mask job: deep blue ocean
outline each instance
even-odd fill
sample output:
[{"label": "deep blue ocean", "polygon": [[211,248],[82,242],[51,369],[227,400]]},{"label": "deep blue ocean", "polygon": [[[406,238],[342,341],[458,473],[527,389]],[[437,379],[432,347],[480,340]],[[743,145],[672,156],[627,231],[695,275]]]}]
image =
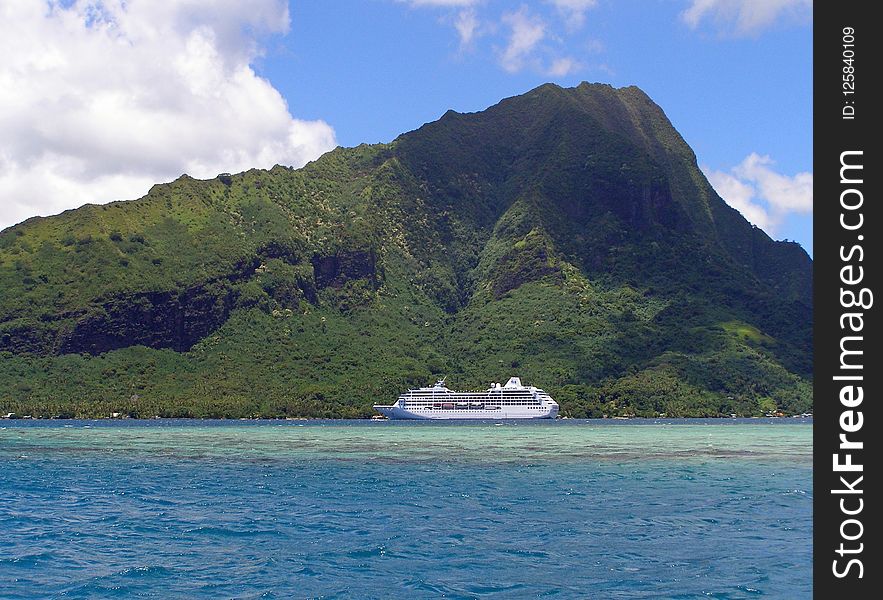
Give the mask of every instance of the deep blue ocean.
[{"label": "deep blue ocean", "polygon": [[680,421],[574,421],[471,424],[345,421],[0,421],[0,598],[587,598],[610,599],[665,598],[810,598],[812,593],[812,424],[801,419],[727,420]]}]

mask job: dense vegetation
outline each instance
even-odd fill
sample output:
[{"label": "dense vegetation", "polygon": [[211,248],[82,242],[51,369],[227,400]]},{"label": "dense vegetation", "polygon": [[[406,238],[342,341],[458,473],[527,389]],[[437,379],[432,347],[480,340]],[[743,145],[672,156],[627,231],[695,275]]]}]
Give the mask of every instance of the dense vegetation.
[{"label": "dense vegetation", "polygon": [[453,388],[480,388],[514,374],[551,392],[570,416],[677,416],[788,414],[811,410],[811,262],[799,245],[772,240],[720,200],[698,170],[694,155],[658,108],[639,89],[584,84],[568,90],[549,84],[475,114],[450,113],[388,144],[334,150],[300,170],[278,167],[199,181],[185,176],[134,201],[84,207],[49,218],[35,218],[0,233],[0,411],[47,416],[175,416],[216,417],[369,416],[374,400],[390,401],[400,391],[446,373]]}]

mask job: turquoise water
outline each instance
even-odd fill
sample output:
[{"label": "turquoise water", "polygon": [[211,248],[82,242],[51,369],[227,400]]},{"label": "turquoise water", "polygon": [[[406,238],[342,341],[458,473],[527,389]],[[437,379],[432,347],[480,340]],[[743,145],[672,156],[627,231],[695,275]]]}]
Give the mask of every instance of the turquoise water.
[{"label": "turquoise water", "polygon": [[71,422],[5,421],[0,426],[0,598],[516,598],[810,598],[812,591],[812,424],[794,419],[773,420],[619,421],[574,421],[470,424],[348,421],[224,422],[162,421]]}]

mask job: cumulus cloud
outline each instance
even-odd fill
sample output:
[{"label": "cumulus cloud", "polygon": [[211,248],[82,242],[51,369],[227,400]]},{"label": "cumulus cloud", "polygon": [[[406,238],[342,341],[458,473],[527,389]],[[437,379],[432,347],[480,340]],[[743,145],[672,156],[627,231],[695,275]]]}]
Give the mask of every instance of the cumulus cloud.
[{"label": "cumulus cloud", "polygon": [[245,4],[234,0],[181,0],[177,2],[154,2],[150,0],[77,0],[71,3],[7,0],[0,5],[0,14],[6,23],[16,23],[0,36],[0,228],[37,214],[47,215],[88,202],[98,203],[142,196],[154,182],[170,180],[185,172],[198,178],[280,163],[299,166],[336,146],[333,128],[322,122],[294,119],[280,93],[250,66],[260,54],[260,40],[269,35],[287,33],[289,23],[288,5],[283,0],[256,0]]},{"label": "cumulus cloud", "polygon": [[754,201],[757,196],[757,191],[755,187],[726,172],[705,170],[705,173],[710,183],[721,197],[732,207],[737,210],[751,223],[772,234],[778,224],[778,220],[774,221],[767,208]]},{"label": "cumulus cloud", "polygon": [[547,0],[553,5],[564,18],[568,28],[573,31],[582,27],[585,21],[585,15],[587,11],[593,8],[597,5],[597,0]]},{"label": "cumulus cloud", "polygon": [[768,156],[761,156],[753,152],[732,170],[739,177],[756,185],[761,197],[765,199],[776,212],[786,212],[811,213],[813,206],[813,174],[806,172],[799,173],[791,177],[782,175],[772,170],[773,160]]},{"label": "cumulus cloud", "polygon": [[779,226],[788,214],[812,214],[813,204],[813,173],[802,172],[792,176],[784,175],[773,170],[774,161],[769,157],[752,153],[739,164],[732,168],[729,173],[702,167],[709,181],[721,197],[731,206],[740,211],[745,218],[774,236]]},{"label": "cumulus cloud", "polygon": [[690,6],[680,15],[685,23],[692,28],[697,28],[704,20],[709,19],[724,31],[730,31],[736,35],[750,35],[755,34],[781,20],[806,21],[811,20],[813,0],[690,0]]}]

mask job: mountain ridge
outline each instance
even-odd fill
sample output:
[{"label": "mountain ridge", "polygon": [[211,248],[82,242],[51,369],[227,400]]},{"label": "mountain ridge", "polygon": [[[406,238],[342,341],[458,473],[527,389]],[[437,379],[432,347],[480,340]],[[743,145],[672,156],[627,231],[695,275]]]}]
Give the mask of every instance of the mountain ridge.
[{"label": "mountain ridge", "polygon": [[[547,84],[473,114],[450,112],[388,143],[336,149],[298,170],[280,166],[198,181],[187,176],[153,187],[143,199],[80,208],[54,217],[31,219],[0,234],[0,352],[0,409],[63,414],[73,394],[87,398],[71,414],[111,412],[234,416],[367,415],[374,396],[387,396],[445,371],[474,386],[517,369],[562,397],[562,410],[573,415],[628,414],[760,414],[773,410],[803,412],[811,403],[811,260],[797,245],[773,241],[720,199],[699,171],[694,154],[657,105],[638,89],[584,83],[572,89]],[[335,388],[368,378],[376,384],[352,399]],[[158,382],[132,365],[147,356],[169,381]],[[93,374],[101,362],[115,364],[107,380]],[[68,367],[82,380],[74,387],[62,381]],[[266,377],[236,373],[233,365],[249,366]]]}]

